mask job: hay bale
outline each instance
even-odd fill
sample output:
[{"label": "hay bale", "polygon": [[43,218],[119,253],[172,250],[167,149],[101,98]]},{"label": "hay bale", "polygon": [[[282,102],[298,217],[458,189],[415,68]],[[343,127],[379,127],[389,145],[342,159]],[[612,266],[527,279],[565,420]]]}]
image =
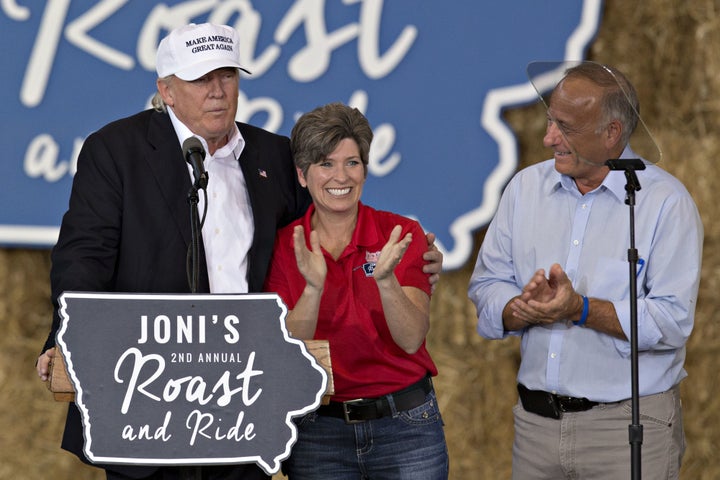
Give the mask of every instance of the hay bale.
[{"label": "hay bale", "polygon": [[[714,133],[720,131],[720,11],[715,0],[683,2],[672,0],[649,0],[645,2],[606,1],[604,21],[588,58],[623,69],[639,90],[643,116],[665,154],[661,165],[682,180],[697,202],[706,228],[702,275],[695,330],[688,345],[687,369],[690,377],[682,383],[687,448],[681,477],[702,480],[720,478],[720,464],[716,452],[720,444],[720,432],[712,427],[720,411],[720,397],[715,372],[720,339],[718,288],[720,284],[720,211],[714,203],[720,177],[720,142]],[[509,478],[512,437],[512,406],[516,400],[514,381],[519,361],[517,339],[489,342],[475,334],[475,311],[465,294],[474,259],[465,268],[444,275],[432,301],[432,326],[427,345],[441,372],[435,382],[444,418],[451,459],[451,478]],[[0,318],[4,334],[0,339],[0,402],[5,408],[0,420],[0,478],[45,478],[51,471],[55,480],[104,477],[97,471],[84,465],[59,448],[65,405],[55,403],[36,377],[32,366],[46,335],[50,319],[48,279],[49,259],[46,251],[0,249]],[[546,117],[541,106],[535,105],[507,112],[508,121],[518,133],[522,167],[550,156],[541,146]]]}]

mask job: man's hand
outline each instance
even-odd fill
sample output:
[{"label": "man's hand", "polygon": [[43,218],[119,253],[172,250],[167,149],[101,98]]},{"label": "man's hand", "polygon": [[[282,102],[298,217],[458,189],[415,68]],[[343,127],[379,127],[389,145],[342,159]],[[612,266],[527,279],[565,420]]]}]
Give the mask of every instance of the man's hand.
[{"label": "man's hand", "polygon": [[50,366],[55,356],[56,352],[55,348],[51,348],[46,350],[43,354],[39,356],[36,364],[36,369],[37,373],[41,380],[45,382],[49,379],[50,371]]},{"label": "man's hand", "polygon": [[525,287],[522,294],[510,304],[513,316],[529,324],[549,324],[579,318],[583,307],[582,297],[574,291],[571,281],[560,265],[556,263],[551,266],[548,277],[545,278],[543,270],[538,270]]},{"label": "man's hand", "polygon": [[435,244],[435,235],[430,232],[426,234],[426,238],[428,245],[428,250],[423,255],[423,259],[427,262],[423,267],[423,272],[431,274],[429,278],[429,281],[431,285],[431,291],[434,291],[436,286],[439,281],[442,267],[443,254],[439,250]]},{"label": "man's hand", "polygon": [[520,297],[526,303],[531,300],[535,300],[541,302],[549,302],[554,296],[556,292],[553,289],[545,275],[545,269],[541,269],[536,271],[530,281],[526,284]]},{"label": "man's hand", "polygon": [[[583,296],[575,291],[570,280],[559,264],[552,264],[547,279],[543,270],[538,270],[524,288],[521,294],[508,302],[503,311],[503,323],[506,331],[516,331],[525,328],[529,325],[544,325],[564,321],[577,321],[581,319],[584,306]],[[588,314],[584,328],[589,328],[623,340],[627,340],[612,302],[596,298],[589,298]]]}]

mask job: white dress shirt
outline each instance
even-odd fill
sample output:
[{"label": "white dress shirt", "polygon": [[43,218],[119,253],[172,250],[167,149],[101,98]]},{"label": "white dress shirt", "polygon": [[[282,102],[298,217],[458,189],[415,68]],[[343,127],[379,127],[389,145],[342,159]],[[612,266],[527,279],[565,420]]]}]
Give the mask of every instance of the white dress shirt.
[{"label": "white dress shirt", "polygon": [[[195,135],[201,142],[206,152],[204,166],[208,174],[207,197],[207,211],[202,230],[202,234],[211,293],[248,293],[247,270],[247,255],[252,243],[254,232],[252,209],[243,173],[238,160],[245,144],[244,140],[236,124],[227,144],[219,149],[212,156],[208,152],[207,142],[202,137]],[[193,134],[174,114],[171,108],[167,108],[181,145]],[[201,219],[205,208],[205,196],[201,191],[198,206]],[[188,171],[192,181],[194,180],[192,167],[188,164]]]}]

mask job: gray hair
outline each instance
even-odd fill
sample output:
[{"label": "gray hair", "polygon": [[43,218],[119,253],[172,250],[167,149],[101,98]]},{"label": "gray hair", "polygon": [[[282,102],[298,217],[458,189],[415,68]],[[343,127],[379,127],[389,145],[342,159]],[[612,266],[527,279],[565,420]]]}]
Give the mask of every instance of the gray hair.
[{"label": "gray hair", "polygon": [[637,93],[634,87],[623,73],[614,68],[594,62],[583,62],[566,70],[563,80],[567,78],[585,78],[603,89],[604,93],[601,102],[602,120],[606,124],[615,119],[619,120],[623,127],[622,138],[623,146],[627,144],[638,123],[640,107]]},{"label": "gray hair", "polygon": [[152,98],[151,101],[152,107],[157,111],[162,113],[166,113],[167,111],[167,106],[161,96],[159,92],[156,92]]},{"label": "gray hair", "polygon": [[[156,111],[163,113],[167,113],[167,106],[164,101],[159,91],[156,91],[154,95],[151,100],[151,104]],[[171,82],[174,75],[171,75],[161,78],[158,80],[168,84]]]}]

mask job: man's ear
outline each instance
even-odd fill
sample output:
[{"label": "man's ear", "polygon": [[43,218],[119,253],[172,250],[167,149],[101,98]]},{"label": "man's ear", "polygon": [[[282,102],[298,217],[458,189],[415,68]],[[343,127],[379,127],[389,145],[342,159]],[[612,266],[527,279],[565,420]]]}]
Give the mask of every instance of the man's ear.
[{"label": "man's ear", "polygon": [[623,126],[621,122],[617,120],[612,120],[608,125],[606,129],[605,136],[606,143],[608,148],[612,149],[618,145],[621,139],[623,131]]},{"label": "man's ear", "polygon": [[156,82],[157,88],[160,95],[164,103],[169,106],[173,106],[174,104],[173,96],[172,91],[170,87],[170,80],[158,78]]}]

